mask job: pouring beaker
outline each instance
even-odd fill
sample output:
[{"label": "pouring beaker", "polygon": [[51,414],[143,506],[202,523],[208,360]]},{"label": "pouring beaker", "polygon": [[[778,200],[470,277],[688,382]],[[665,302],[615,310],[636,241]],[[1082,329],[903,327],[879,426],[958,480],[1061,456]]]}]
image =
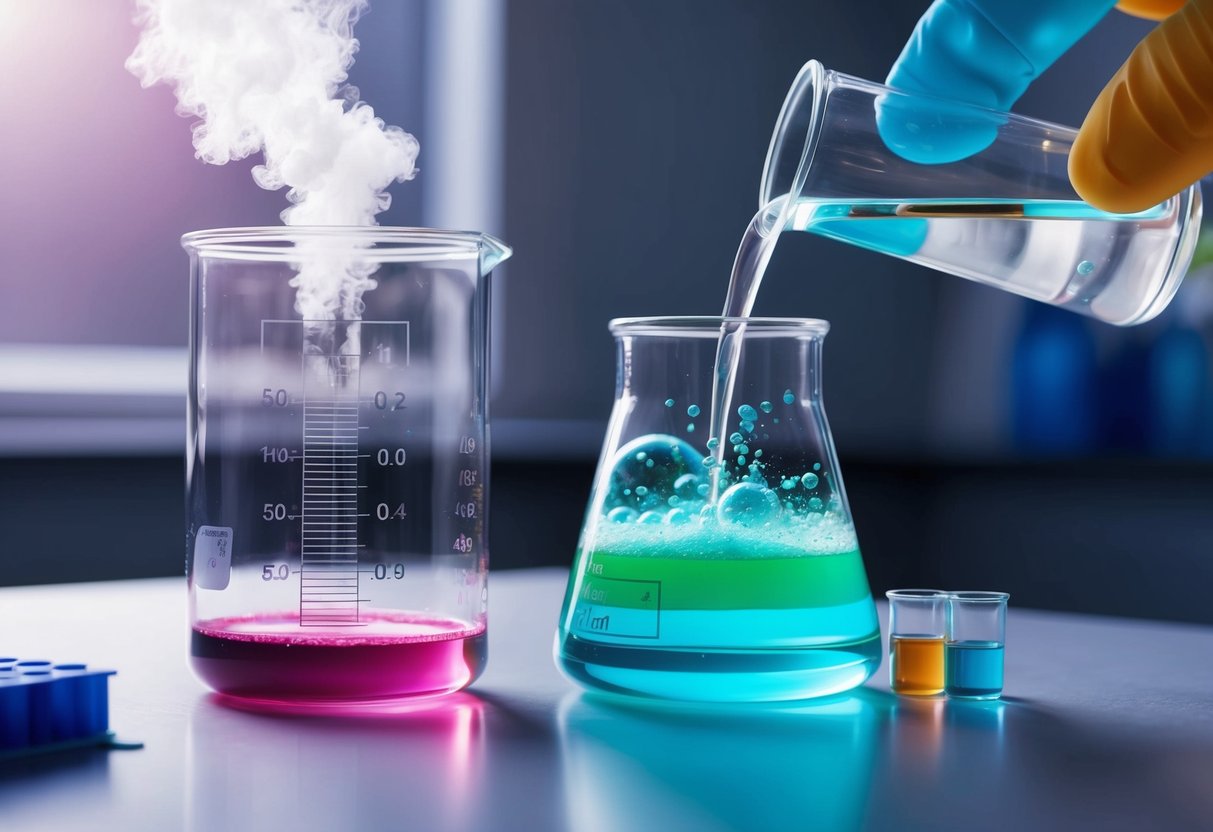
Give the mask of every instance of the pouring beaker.
[{"label": "pouring beaker", "polygon": [[[471,684],[486,662],[488,456],[486,418],[489,273],[511,250],[488,235],[419,229],[282,227],[198,231],[182,238],[191,260],[190,376],[187,463],[187,542],[193,670],[220,693],[272,701],[363,701],[448,692]],[[308,268],[311,295],[296,292]]]},{"label": "pouring beaker", "polygon": [[[829,324],[811,319],[745,319],[731,412],[720,437],[709,437],[708,411],[721,326],[743,320],[709,317],[620,319],[611,322],[618,358],[616,398],[572,570],[556,639],[556,662],[575,681],[592,688],[661,698],[715,701],[767,701],[801,699],[839,692],[863,683],[881,663],[879,627],[821,398],[821,346]],[[719,500],[711,501],[711,469],[721,483]]]},{"label": "pouring beaker", "polygon": [[1157,316],[1173,297],[1191,261],[1200,225],[1201,199],[1198,183],[1151,209],[1132,214],[1107,214],[1084,203],[1070,185],[1067,164],[1075,129],[955,101],[902,91],[828,70],[813,60],[802,68],[785,100],[768,150],[759,200],[776,229],[806,230],[918,263],[1118,325],[1138,324]]}]

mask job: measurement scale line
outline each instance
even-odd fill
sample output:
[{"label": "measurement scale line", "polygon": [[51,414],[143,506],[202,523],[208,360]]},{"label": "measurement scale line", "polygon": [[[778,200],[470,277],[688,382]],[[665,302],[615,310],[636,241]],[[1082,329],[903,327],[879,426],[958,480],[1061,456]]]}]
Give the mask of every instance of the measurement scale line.
[{"label": "measurement scale line", "polygon": [[301,625],[358,626],[361,598],[358,559],[362,544],[358,544],[358,483],[362,401],[359,382],[361,356],[305,355],[301,355],[303,378],[302,437],[303,445],[301,533],[302,538],[299,621]]},{"label": "measurement scale line", "polygon": [[326,617],[318,617],[314,618],[309,618],[300,622],[301,626],[305,626],[352,627],[366,627],[368,623],[353,621],[349,621],[343,618],[336,618],[330,619]]},{"label": "measurement scale line", "polygon": [[339,603],[344,604],[348,604],[352,601],[359,602],[365,602],[369,600],[364,598],[355,598],[357,599],[341,600],[329,600],[309,599],[309,603],[318,603],[335,604]]}]

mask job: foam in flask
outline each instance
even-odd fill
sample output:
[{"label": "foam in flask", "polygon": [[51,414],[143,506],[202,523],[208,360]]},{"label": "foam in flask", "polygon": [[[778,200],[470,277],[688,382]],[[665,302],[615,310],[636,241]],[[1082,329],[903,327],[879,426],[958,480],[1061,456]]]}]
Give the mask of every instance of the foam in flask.
[{"label": "foam in flask", "polygon": [[[659,698],[710,701],[780,701],[828,695],[861,685],[881,663],[879,626],[822,402],[821,350],[828,323],[810,319],[725,319],[717,318],[620,319],[612,322],[618,361],[616,398],[568,586],[556,640],[556,662],[567,675],[591,689]],[[719,338],[724,324],[739,342],[732,384],[725,385],[727,418],[712,437],[709,418]]]}]

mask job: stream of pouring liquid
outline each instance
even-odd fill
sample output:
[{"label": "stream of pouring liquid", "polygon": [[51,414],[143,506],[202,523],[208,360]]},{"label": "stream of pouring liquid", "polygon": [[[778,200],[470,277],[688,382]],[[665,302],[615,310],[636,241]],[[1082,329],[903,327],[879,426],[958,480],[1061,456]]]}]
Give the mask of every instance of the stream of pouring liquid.
[{"label": "stream of pouring liquid", "polygon": [[731,272],[723,313],[725,320],[722,324],[718,342],[711,399],[709,436],[717,439],[716,447],[710,450],[715,462],[711,469],[710,502],[715,503],[719,496],[722,465],[728,447],[728,417],[732,404],[746,325],[735,319],[748,317],[752,311],[761,282],[779,236],[787,221],[785,214],[789,202],[787,197],[781,197],[761,209],[754,217],[742,237]]}]

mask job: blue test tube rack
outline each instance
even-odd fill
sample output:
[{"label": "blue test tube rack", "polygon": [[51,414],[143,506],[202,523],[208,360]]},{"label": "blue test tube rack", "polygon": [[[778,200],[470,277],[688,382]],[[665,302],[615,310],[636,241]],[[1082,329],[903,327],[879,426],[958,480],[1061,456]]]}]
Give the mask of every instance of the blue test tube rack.
[{"label": "blue test tube rack", "polygon": [[0,656],[0,760],[40,752],[88,747],[137,748],[142,745],[118,742],[109,728],[108,697],[108,679],[117,671],[88,668],[85,664],[57,664],[47,660],[26,660]]}]

